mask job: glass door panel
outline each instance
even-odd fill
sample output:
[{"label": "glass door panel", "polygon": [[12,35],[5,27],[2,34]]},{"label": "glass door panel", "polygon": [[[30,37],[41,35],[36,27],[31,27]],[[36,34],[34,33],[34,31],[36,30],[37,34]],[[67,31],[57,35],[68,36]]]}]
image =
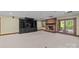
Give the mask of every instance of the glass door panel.
[{"label": "glass door panel", "polygon": [[66,20],[59,20],[59,32],[66,33],[67,34],[71,34],[75,35],[76,30],[74,29],[76,29],[75,26],[75,20],[73,19],[68,19]]},{"label": "glass door panel", "polygon": [[74,20],[66,20],[66,30],[65,28],[66,32],[66,33],[73,34],[74,34]]},{"label": "glass door panel", "polygon": [[65,27],[64,26],[64,21],[60,21],[60,25],[59,28],[60,26],[59,30],[60,28],[59,32],[64,32]]}]

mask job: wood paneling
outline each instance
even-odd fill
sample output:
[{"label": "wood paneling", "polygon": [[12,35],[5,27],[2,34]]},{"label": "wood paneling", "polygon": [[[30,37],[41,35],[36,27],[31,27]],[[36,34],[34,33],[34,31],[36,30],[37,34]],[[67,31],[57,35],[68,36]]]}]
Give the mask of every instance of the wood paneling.
[{"label": "wood paneling", "polygon": [[56,23],[56,18],[51,18],[53,19],[47,19],[47,23]]}]

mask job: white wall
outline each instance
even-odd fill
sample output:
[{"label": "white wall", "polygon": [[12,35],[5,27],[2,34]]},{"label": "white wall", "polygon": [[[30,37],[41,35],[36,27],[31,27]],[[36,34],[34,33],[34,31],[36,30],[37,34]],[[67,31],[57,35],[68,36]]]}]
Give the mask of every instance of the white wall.
[{"label": "white wall", "polygon": [[79,15],[77,18],[76,26],[77,24],[77,35],[79,35]]},{"label": "white wall", "polygon": [[1,16],[1,34],[14,33],[19,32],[19,18],[17,17],[13,18],[9,16]]},{"label": "white wall", "polygon": [[42,29],[42,25],[41,20],[38,20],[37,23],[37,28],[38,30]]}]

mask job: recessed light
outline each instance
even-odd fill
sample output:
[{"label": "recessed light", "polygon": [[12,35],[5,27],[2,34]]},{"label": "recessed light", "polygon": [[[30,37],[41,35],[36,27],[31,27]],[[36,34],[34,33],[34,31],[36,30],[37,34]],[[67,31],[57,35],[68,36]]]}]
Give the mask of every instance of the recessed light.
[{"label": "recessed light", "polygon": [[73,11],[64,11],[67,13],[71,13]]}]

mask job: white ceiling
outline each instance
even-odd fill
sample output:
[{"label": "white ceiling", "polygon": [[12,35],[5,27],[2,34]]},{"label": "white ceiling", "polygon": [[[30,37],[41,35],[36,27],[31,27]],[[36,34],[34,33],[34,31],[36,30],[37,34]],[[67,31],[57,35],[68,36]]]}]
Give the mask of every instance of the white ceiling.
[{"label": "white ceiling", "polygon": [[79,15],[79,11],[74,11],[70,13],[67,13],[63,11],[0,11],[0,16],[14,16],[25,17],[29,17],[37,19],[44,19],[49,18],[49,16],[57,17],[66,16],[74,16]]}]

